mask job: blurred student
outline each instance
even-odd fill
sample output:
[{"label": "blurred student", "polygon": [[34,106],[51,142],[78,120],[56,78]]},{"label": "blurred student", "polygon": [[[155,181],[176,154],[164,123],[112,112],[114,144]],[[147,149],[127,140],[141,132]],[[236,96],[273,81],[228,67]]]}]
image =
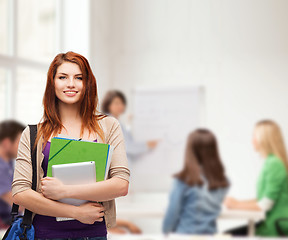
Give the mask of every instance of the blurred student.
[{"label": "blurred student", "polygon": [[14,160],[17,156],[18,145],[22,131],[24,130],[25,126],[13,120],[7,120],[0,123],[0,221],[2,222],[2,226],[8,225],[10,220],[10,215],[11,207],[13,203],[11,191],[11,187],[13,179],[14,167]]},{"label": "blurred student", "polygon": [[[275,221],[280,218],[287,218],[288,214],[288,176],[287,172],[288,168],[288,161],[284,141],[279,126],[274,121],[268,120],[264,120],[257,123],[254,130],[253,139],[253,144],[255,149],[265,161],[257,183],[257,199],[253,200],[239,200],[229,197],[225,200],[225,204],[228,208],[233,209],[251,210],[260,211],[260,210],[265,211],[266,217],[264,221],[256,225],[256,234],[262,236],[277,236],[278,234],[275,225]],[[248,231],[247,225],[230,231],[228,232],[234,235],[247,235]],[[288,234],[288,228],[283,230]]]},{"label": "blurred student", "polygon": [[174,232],[180,234],[214,234],[216,231],[216,221],[221,209],[221,205],[229,186],[228,180],[225,175],[225,170],[220,158],[218,150],[216,137],[209,130],[203,129],[198,129],[191,133],[188,137],[184,167],[182,171],[175,175],[174,185],[170,195],[170,200],[163,224],[163,232],[166,233]]},{"label": "blurred student", "polygon": [[[157,146],[158,142],[157,140],[153,140],[145,142],[138,142],[134,140],[132,135],[128,129],[120,122],[120,123],[123,133],[126,145],[126,150],[127,156],[129,160],[133,160],[140,156],[141,155],[146,153],[150,150],[155,148]],[[117,119],[119,120],[120,117],[125,111],[127,103],[125,96],[122,92],[115,90],[110,90],[112,91],[108,91],[104,98],[102,102],[102,111],[107,114],[111,115]]]}]

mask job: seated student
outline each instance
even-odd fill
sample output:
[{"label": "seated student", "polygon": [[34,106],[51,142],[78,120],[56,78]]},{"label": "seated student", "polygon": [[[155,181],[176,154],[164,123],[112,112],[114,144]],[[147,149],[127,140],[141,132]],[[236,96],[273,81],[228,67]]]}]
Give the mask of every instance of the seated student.
[{"label": "seated student", "polygon": [[203,129],[198,129],[190,134],[187,141],[185,161],[183,170],[179,173],[175,175],[175,182],[170,196],[170,200],[163,225],[163,233],[173,232],[181,234],[214,234],[216,231],[216,220],[220,212],[222,202],[227,192],[229,183],[225,175],[225,171],[220,158],[218,150],[216,138],[209,130]]},{"label": "seated student", "polygon": [[9,224],[11,207],[13,203],[11,191],[11,187],[13,179],[14,167],[13,161],[17,155],[18,145],[22,131],[24,130],[24,126],[16,121],[11,120],[7,120],[0,123],[0,223],[0,228],[5,228],[5,226]]},{"label": "seated student", "polygon": [[[257,123],[253,135],[253,144],[256,151],[265,159],[263,168],[258,179],[257,188],[257,199],[253,200],[240,201],[230,197],[225,200],[225,204],[228,208],[233,209],[253,210],[258,211],[262,210],[266,212],[266,219],[262,222],[258,223],[256,227],[256,234],[262,236],[277,236],[278,234],[275,225],[275,221],[280,218],[287,218],[288,214],[288,176],[287,172],[288,168],[288,161],[285,147],[280,128],[276,123],[270,120],[264,120]],[[228,232],[234,235],[247,235],[248,231],[247,225],[230,231]],[[288,233],[288,228],[283,230]]]}]

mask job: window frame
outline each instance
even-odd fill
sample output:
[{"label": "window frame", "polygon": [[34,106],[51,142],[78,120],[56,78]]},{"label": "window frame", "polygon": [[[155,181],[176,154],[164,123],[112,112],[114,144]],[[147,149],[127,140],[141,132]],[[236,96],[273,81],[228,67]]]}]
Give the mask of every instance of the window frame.
[{"label": "window frame", "polygon": [[[17,69],[20,67],[25,67],[46,72],[50,64],[27,59],[22,57],[18,56],[17,42],[18,38],[18,28],[17,24],[18,16],[18,0],[8,0],[8,30],[9,28],[8,37],[8,41],[11,42],[8,46],[8,53],[6,54],[0,53],[0,67],[8,72],[7,79],[7,92],[5,98],[8,101],[5,101],[5,109],[4,118],[15,118],[16,114],[15,97],[13,91],[16,87],[17,81]],[[61,13],[63,12],[63,0],[57,0],[56,3],[56,29],[57,33],[56,36],[58,36],[56,40],[56,50],[58,53],[60,49],[63,49],[63,17]]]}]

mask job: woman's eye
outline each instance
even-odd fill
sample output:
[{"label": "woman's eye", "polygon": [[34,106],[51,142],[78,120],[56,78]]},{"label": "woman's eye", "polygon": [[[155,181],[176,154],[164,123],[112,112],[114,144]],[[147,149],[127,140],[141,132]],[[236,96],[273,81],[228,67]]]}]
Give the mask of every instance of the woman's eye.
[{"label": "woman's eye", "polygon": [[63,76],[60,76],[59,79],[65,79],[67,77]]},{"label": "woman's eye", "polygon": [[82,77],[77,77],[77,79],[82,80]]}]

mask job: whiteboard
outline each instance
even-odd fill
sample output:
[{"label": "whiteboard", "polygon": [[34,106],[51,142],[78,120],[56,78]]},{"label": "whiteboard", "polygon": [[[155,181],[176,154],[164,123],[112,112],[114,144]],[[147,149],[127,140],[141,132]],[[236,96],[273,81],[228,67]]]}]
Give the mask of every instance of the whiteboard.
[{"label": "whiteboard", "polygon": [[131,191],[166,191],[170,189],[173,175],[183,167],[184,159],[184,151],[188,134],[195,129],[203,125],[204,119],[204,87],[184,86],[186,87],[155,88],[151,89],[147,88],[138,88],[133,91],[133,108],[132,132],[136,141],[144,141],[160,139],[157,148],[141,156],[130,163],[131,173]]}]

